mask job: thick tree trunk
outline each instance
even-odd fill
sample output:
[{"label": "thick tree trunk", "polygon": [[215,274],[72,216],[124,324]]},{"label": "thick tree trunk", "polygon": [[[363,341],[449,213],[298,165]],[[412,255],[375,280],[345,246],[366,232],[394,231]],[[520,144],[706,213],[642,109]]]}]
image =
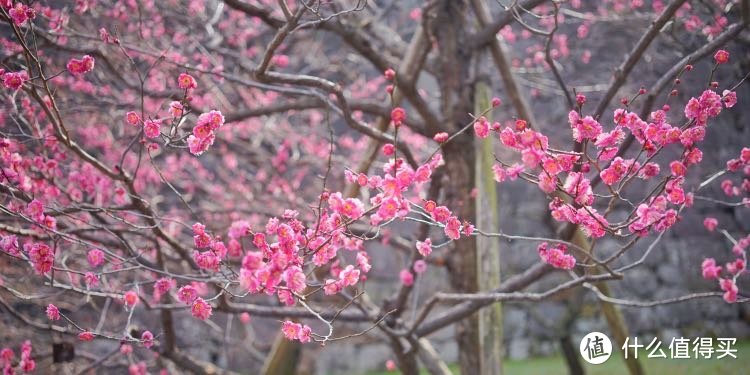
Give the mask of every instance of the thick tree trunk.
[{"label": "thick tree trunk", "polygon": [[[499,230],[499,221],[497,184],[492,173],[493,157],[493,136],[483,139],[475,139],[477,153],[475,166],[475,185],[477,189],[475,225],[479,228],[493,232]],[[480,340],[480,374],[502,374],[503,334],[503,325],[502,306],[499,302],[479,311],[478,327]],[[477,271],[478,289],[484,291],[493,290],[499,287],[501,282],[500,267],[500,237],[477,237]],[[475,96],[475,115],[490,107],[490,87],[484,82],[480,81],[476,83]]]},{"label": "thick tree trunk", "polygon": [[568,368],[569,375],[583,375],[584,371],[580,359],[580,353],[577,346],[574,344],[570,335],[565,335],[559,339],[560,344],[562,352]]},{"label": "thick tree trunk", "polygon": [[[434,36],[438,53],[438,81],[440,88],[442,114],[449,132],[454,134],[472,119],[468,115],[473,109],[472,101],[473,91],[470,76],[470,65],[474,54],[468,49],[466,20],[467,5],[465,0],[440,0],[435,3],[432,14],[428,15],[431,26],[431,35]],[[454,139],[444,147],[443,153],[445,160],[445,175],[450,177],[443,182],[445,203],[460,219],[473,220],[476,216],[475,208],[471,192],[474,184],[475,155],[473,134],[467,132]],[[478,291],[477,276],[476,239],[472,237],[463,237],[454,243],[454,248],[447,262],[451,285],[454,290],[468,293]],[[456,338],[459,350],[459,362],[462,374],[477,374],[481,367],[481,342],[479,333],[478,316],[474,315],[456,324]]]}]

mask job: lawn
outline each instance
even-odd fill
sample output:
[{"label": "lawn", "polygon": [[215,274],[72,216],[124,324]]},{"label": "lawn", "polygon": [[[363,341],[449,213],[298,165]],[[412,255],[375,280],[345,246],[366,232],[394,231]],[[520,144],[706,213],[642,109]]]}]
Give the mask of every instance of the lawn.
[{"label": "lawn", "polygon": [[[742,375],[750,373],[750,341],[737,342],[737,359],[726,357],[722,359],[664,359],[646,358],[647,354],[644,350],[639,353],[639,358],[645,369],[647,374],[711,375],[715,374],[728,375]],[[524,360],[509,360],[504,363],[505,374],[516,375],[541,375],[564,374],[567,370],[563,358],[559,356],[531,358]],[[585,365],[585,371],[587,375],[627,375],[628,372],[618,352],[602,365],[591,365],[582,361]],[[399,372],[376,371],[367,373],[370,375],[380,375],[395,374]],[[452,365],[451,369],[454,374],[459,374],[458,366]],[[668,356],[669,351],[665,350]]]}]

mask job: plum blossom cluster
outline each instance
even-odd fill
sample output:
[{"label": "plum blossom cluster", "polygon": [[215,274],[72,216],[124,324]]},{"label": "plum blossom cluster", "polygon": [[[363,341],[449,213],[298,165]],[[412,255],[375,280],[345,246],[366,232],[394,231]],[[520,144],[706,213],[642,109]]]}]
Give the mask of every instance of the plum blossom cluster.
[{"label": "plum blossom cluster", "polygon": [[[645,202],[638,205],[632,218],[627,222],[627,227],[632,234],[644,236],[651,230],[662,232],[678,221],[677,211],[670,205],[692,204],[692,197],[683,186],[689,168],[701,162],[704,153],[696,146],[704,139],[708,120],[719,115],[723,108],[733,106],[736,101],[736,93],[725,91],[723,98],[712,90],[706,90],[697,98],[691,98],[685,107],[686,125],[674,126],[668,123],[666,107],[651,113],[649,122],[643,120],[636,114],[625,109],[617,109],[614,113],[614,127],[609,131],[605,131],[602,125],[590,116],[583,116],[579,113],[586,98],[580,93],[577,98],[579,108],[570,112],[568,118],[574,141],[585,144],[584,153],[559,152],[550,150],[547,137],[527,127],[524,121],[518,119],[514,128],[508,126],[499,131],[499,124],[491,126],[491,130],[498,130],[502,144],[521,153],[522,164],[494,167],[496,181],[514,180],[521,176],[530,181],[536,182],[540,189],[548,194],[558,191],[573,202],[568,203],[556,195],[549,205],[554,219],[581,225],[588,236],[600,237],[609,231],[615,232],[607,219],[594,208],[595,201],[590,172],[597,171],[601,180],[614,195],[619,195],[621,190],[634,178],[646,180],[659,176],[662,170],[659,164],[652,161],[655,154],[671,144],[682,146],[681,158],[669,162],[669,175],[664,177],[664,188]],[[628,132],[641,144],[643,161],[616,156],[619,147]],[[481,125],[481,118],[474,127],[478,137],[486,137],[490,129],[488,125]],[[593,156],[587,151],[591,144],[596,151]],[[739,168],[740,161],[734,161],[731,166]],[[531,173],[535,168],[541,170],[536,174]]]},{"label": "plum blossom cluster", "polygon": [[548,264],[556,268],[568,270],[573,269],[576,264],[576,259],[567,252],[567,246],[564,244],[559,244],[553,247],[550,247],[547,242],[542,242],[537,249],[538,253],[543,262]]},{"label": "plum blossom cluster", "polygon": [[[218,111],[214,110],[207,113],[204,113],[199,116],[196,124],[187,140],[190,152],[194,155],[198,156],[205,152],[215,141],[215,131],[223,125],[225,120],[223,115]],[[180,106],[179,111],[180,115],[182,110]]]},{"label": "plum blossom cluster", "polygon": [[725,195],[731,197],[744,196],[741,201],[746,207],[750,208],[750,147],[746,147],[742,149],[738,158],[728,160],[726,164],[726,171],[733,173],[742,172],[742,182],[736,185],[731,178],[724,179],[721,183],[721,187]]},{"label": "plum blossom cluster", "polygon": [[737,284],[737,280],[742,274],[747,272],[747,250],[750,245],[750,234],[736,242],[732,249],[734,260],[726,262],[724,266],[717,265],[715,258],[705,258],[701,265],[703,277],[708,280],[718,280],[720,289],[724,292],[723,297],[726,302],[733,303],[737,301],[739,290]]},{"label": "plum blossom cluster", "polygon": [[6,72],[5,69],[0,68],[0,78],[5,88],[15,91],[17,91],[22,87],[25,82],[29,81],[29,76],[26,70],[23,70],[15,72]]},{"label": "plum blossom cluster", "polygon": [[79,59],[74,58],[69,61],[66,66],[68,71],[75,76],[80,76],[86,73],[91,72],[94,68],[95,60],[91,55],[86,55]]},{"label": "plum blossom cluster", "polygon": [[22,26],[28,21],[35,20],[37,13],[35,9],[26,5],[20,1],[16,2],[14,6],[12,1],[5,1],[0,3],[0,7],[7,9],[8,14],[13,22],[17,26]]},{"label": "plum blossom cluster", "polygon": [[14,362],[15,352],[10,348],[6,347],[0,350],[0,366],[3,370],[3,374],[15,374],[17,371],[23,373],[31,373],[35,371],[36,367],[36,363],[32,356],[32,346],[31,341],[27,340],[21,346],[20,359],[14,367]]},{"label": "plum blossom cluster", "polygon": [[284,321],[282,324],[282,332],[287,340],[296,340],[305,343],[310,342],[312,338],[312,331],[310,327],[306,325],[304,325],[290,321]]}]

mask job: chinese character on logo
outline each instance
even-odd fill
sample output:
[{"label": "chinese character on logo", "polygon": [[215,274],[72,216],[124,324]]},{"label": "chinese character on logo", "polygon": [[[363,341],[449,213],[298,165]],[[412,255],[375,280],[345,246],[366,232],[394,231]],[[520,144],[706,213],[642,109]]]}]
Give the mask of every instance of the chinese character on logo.
[{"label": "chinese character on logo", "polygon": [[600,364],[605,362],[612,355],[612,344],[608,337],[602,333],[598,332],[591,332],[585,336],[581,341],[579,348],[582,357],[588,362],[592,364]]}]

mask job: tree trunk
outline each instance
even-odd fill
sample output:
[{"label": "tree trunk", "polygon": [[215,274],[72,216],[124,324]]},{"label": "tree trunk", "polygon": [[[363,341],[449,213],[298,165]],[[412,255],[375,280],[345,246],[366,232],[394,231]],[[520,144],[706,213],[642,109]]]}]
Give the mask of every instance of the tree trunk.
[{"label": "tree trunk", "polygon": [[[441,108],[446,127],[450,133],[455,133],[472,119],[467,115],[473,110],[472,101],[473,91],[470,79],[470,67],[473,53],[468,49],[466,19],[467,5],[465,0],[440,0],[435,3],[432,14],[428,15],[431,26],[431,33],[434,37],[439,54],[438,59],[438,79],[441,97]],[[459,219],[472,220],[477,217],[471,193],[474,181],[475,155],[473,133],[467,132],[455,138],[444,147],[445,175],[450,177],[443,182],[445,203]],[[458,292],[469,293],[478,291],[477,276],[476,240],[472,235],[455,241],[453,250],[447,260],[447,267],[452,288]],[[478,323],[478,314],[473,315],[456,324],[456,339],[459,350],[459,362],[462,374],[476,374],[480,371],[481,345]]]},{"label": "tree trunk", "polygon": [[[475,226],[488,231],[497,231],[499,227],[499,220],[497,190],[497,184],[492,173],[493,157],[493,136],[483,139],[476,138],[475,143],[477,152],[475,172],[475,185],[477,189]],[[502,374],[503,335],[503,325],[502,306],[499,302],[479,311],[478,326],[480,341],[480,374]],[[500,270],[500,239],[496,237],[486,237],[482,236],[477,238],[477,271],[478,289],[484,291],[493,290],[499,287],[501,279]],[[478,81],[475,87],[475,115],[490,107],[490,90],[486,82]]]},{"label": "tree trunk", "polygon": [[580,354],[577,346],[575,346],[570,335],[566,333],[566,335],[560,338],[559,340],[562,352],[567,365],[568,369],[570,375],[582,375],[585,373],[580,360]]}]

